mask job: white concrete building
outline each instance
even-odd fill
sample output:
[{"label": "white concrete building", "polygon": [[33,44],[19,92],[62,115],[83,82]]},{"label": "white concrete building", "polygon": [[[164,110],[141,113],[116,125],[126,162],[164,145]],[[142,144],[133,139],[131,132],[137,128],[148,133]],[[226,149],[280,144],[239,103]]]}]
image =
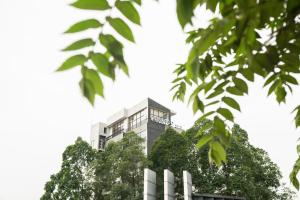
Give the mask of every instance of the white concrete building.
[{"label": "white concrete building", "polygon": [[174,125],[170,118],[176,114],[169,109],[149,98],[148,98],[134,106],[130,108],[125,108],[114,114],[108,118],[106,123],[100,122],[92,126],[91,133],[91,144],[93,148],[98,149],[103,149],[108,142],[113,141],[117,141],[123,138],[123,135],[128,132],[132,131],[136,133],[145,139],[145,153],[148,154],[153,144],[160,134],[162,134],[166,128],[171,126],[177,130],[181,131],[181,127]]}]

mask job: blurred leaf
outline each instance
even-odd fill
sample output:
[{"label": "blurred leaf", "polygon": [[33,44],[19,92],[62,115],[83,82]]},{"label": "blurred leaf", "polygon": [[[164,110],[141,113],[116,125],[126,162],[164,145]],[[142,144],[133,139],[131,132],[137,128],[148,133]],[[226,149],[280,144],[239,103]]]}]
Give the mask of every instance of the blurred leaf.
[{"label": "blurred leaf", "polygon": [[225,91],[223,90],[218,90],[213,92],[208,96],[205,98],[209,99],[213,98],[223,93]]},{"label": "blurred leaf", "polygon": [[198,96],[195,96],[193,104],[193,110],[194,114],[199,110],[201,110],[201,112],[204,112],[204,105],[202,101],[200,100]]},{"label": "blurred leaf", "polygon": [[283,74],[279,77],[281,77],[281,79],[289,83],[296,85],[298,85],[298,81],[292,76],[287,74]]},{"label": "blurred leaf", "polygon": [[177,13],[177,17],[180,24],[182,28],[184,28],[186,24],[191,22],[191,19],[193,15],[193,0],[177,0],[177,7],[176,9]]},{"label": "blurred leaf", "polygon": [[274,82],[270,87],[268,92],[268,96],[276,89],[279,84],[280,86],[280,82],[281,81],[278,80],[274,81]]},{"label": "blurred leaf", "polygon": [[204,86],[204,90],[206,94],[209,90],[210,91],[211,88],[215,85],[216,81],[217,80],[213,80],[211,81]]},{"label": "blurred leaf", "polygon": [[241,111],[240,108],[240,107],[237,101],[236,102],[233,98],[229,97],[224,97],[223,96],[222,101],[231,107],[239,111]]},{"label": "blurred leaf", "polygon": [[220,0],[209,0],[207,1],[206,2],[206,8],[212,11],[213,12],[215,12],[217,5],[219,1]]},{"label": "blurred leaf", "polygon": [[243,80],[238,78],[233,78],[233,82],[235,83],[235,87],[237,88],[244,93],[246,93],[247,95],[248,91],[248,87],[247,83]]},{"label": "blurred leaf", "polygon": [[100,53],[91,53],[90,56],[92,61],[97,68],[99,72],[100,72],[104,75],[114,80],[116,78],[112,75],[114,75],[114,73],[112,73],[112,70],[109,64],[109,62],[108,58],[104,55]]},{"label": "blurred leaf", "polygon": [[92,105],[94,105],[95,95],[95,90],[92,82],[91,81],[84,78],[83,77],[79,83],[83,96],[87,98]]},{"label": "blurred leaf", "polygon": [[103,88],[103,84],[101,79],[97,72],[95,70],[84,67],[82,71],[83,71],[82,73],[85,79],[89,80],[93,85],[93,89],[94,88],[96,93],[101,96],[104,97]]},{"label": "blurred leaf", "polygon": [[138,12],[135,7],[134,7],[130,1],[118,1],[120,0],[116,1],[116,4],[115,4],[119,11],[128,19],[134,23],[140,25],[140,17]]},{"label": "blurred leaf", "polygon": [[253,82],[254,80],[254,73],[248,68],[244,68],[246,69],[242,69],[240,72],[246,79]]},{"label": "blurred leaf", "polygon": [[241,96],[243,96],[243,92],[238,89],[239,88],[233,87],[227,87],[226,91],[230,93],[231,94]]},{"label": "blurred leaf", "polygon": [[220,108],[216,111],[228,120],[233,121],[234,118],[233,115],[229,109],[225,108]]},{"label": "blurred leaf", "polygon": [[217,101],[213,101],[205,105],[205,107],[207,107],[213,105],[214,105],[220,102],[221,101],[215,100]]},{"label": "blurred leaf", "polygon": [[130,28],[122,19],[118,18],[113,18],[109,17],[108,20],[109,23],[116,31],[117,32],[126,39],[132,42],[135,42],[134,37]]},{"label": "blurred leaf", "polygon": [[226,162],[226,152],[223,146],[217,141],[213,141],[211,145],[211,148],[213,152],[213,157],[215,161],[217,161],[216,163],[219,167],[222,163],[220,162]]},{"label": "blurred leaf", "polygon": [[299,173],[300,169],[300,158],[298,158],[295,163],[293,167],[292,173],[291,171],[289,178],[290,176],[290,180],[296,189],[299,190],[299,182],[297,178],[297,174]]},{"label": "blurred leaf", "polygon": [[64,49],[62,50],[65,51],[71,51],[81,49],[87,47],[96,45],[95,44],[95,42],[91,39],[83,39],[78,41],[77,41],[73,43]]},{"label": "blurred leaf", "polygon": [[204,83],[202,84],[201,84],[198,86],[196,88],[190,96],[188,103],[188,104],[194,99],[197,94],[198,96],[198,93],[202,91],[204,88],[206,84]]},{"label": "blurred leaf", "polygon": [[85,20],[77,23],[73,25],[66,31],[64,32],[67,33],[74,33],[82,31],[93,28],[98,28],[102,26],[102,25],[98,20],[94,19],[87,19],[89,20]]},{"label": "blurred leaf", "polygon": [[209,116],[215,113],[215,111],[212,111],[208,112],[203,115],[198,119],[197,118],[196,123],[198,123]]},{"label": "blurred leaf", "polygon": [[109,34],[101,34],[99,37],[100,43],[108,50],[110,54],[112,54],[115,59],[123,59],[123,45],[113,36]]},{"label": "blurred leaf", "polygon": [[142,1],[140,0],[132,0],[130,1],[137,3],[135,4],[141,5],[142,3]]},{"label": "blurred leaf", "polygon": [[275,74],[272,74],[266,81],[265,80],[264,87],[268,85],[269,84],[274,81],[277,76],[277,74],[273,73]]},{"label": "blurred leaf", "polygon": [[200,149],[210,141],[212,140],[213,136],[211,135],[203,135],[205,136],[201,137],[196,145],[196,147]]},{"label": "blurred leaf", "polygon": [[217,116],[215,116],[214,121],[214,126],[220,134],[220,132],[225,132],[226,130],[226,126],[223,120],[222,120]]},{"label": "blurred leaf", "polygon": [[97,10],[106,10],[110,8],[111,8],[106,0],[77,0],[77,1],[71,4],[73,6],[80,9]]},{"label": "blurred leaf", "polygon": [[276,88],[275,92],[276,96],[276,101],[277,99],[278,103],[285,102],[285,98],[287,93],[286,92],[284,88],[285,87],[280,86]]},{"label": "blurred leaf", "polygon": [[80,65],[84,64],[87,60],[87,58],[85,56],[80,54],[81,55],[76,55],[69,58],[55,71],[62,71],[67,70]]}]

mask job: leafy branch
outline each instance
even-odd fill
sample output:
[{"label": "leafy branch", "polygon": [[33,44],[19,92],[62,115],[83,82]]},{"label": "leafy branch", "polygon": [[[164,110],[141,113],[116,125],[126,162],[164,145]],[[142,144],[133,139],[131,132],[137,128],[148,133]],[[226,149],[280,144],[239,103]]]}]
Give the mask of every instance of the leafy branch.
[{"label": "leafy branch", "polygon": [[[96,19],[87,19],[76,23],[69,28],[64,34],[72,34],[92,29],[98,30],[98,36],[96,40],[89,38],[85,38],[77,41],[64,48],[63,51],[77,51],[89,48],[87,53],[78,54],[70,57],[56,70],[59,71],[65,71],[77,67],[81,67],[81,72],[82,78],[79,84],[83,95],[88,99],[91,104],[94,104],[95,98],[96,95],[104,97],[104,88],[102,80],[102,76],[106,76],[115,81],[116,72],[114,71],[118,68],[122,70],[127,75],[129,75],[128,67],[124,59],[123,52],[123,44],[118,40],[112,34],[104,33],[104,26],[110,26],[122,37],[131,42],[135,42],[133,34],[128,24],[122,18],[124,17],[131,22],[137,25],[140,25],[140,17],[135,5],[140,6],[142,1],[138,0],[127,1],[115,0],[111,6],[107,0],[78,0],[70,5],[78,9],[91,10],[108,13],[103,21]],[[112,17],[112,13],[114,9],[118,10],[122,17]],[[106,50],[104,51],[100,51],[100,46]]]}]

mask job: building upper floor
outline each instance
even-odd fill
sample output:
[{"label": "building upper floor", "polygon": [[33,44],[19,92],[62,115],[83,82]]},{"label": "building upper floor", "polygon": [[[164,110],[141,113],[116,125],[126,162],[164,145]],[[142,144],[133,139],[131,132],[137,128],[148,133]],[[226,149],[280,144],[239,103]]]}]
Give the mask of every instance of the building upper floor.
[{"label": "building upper floor", "polygon": [[[161,125],[170,126],[180,129],[182,127],[176,126],[172,123],[171,118],[176,114],[168,108],[164,106],[149,98],[148,98],[135,105],[129,108],[124,108],[112,115],[108,118],[106,123],[99,122],[92,127],[92,138],[99,138],[100,136],[105,137],[105,142],[113,138],[121,138],[124,133],[128,132],[133,131],[137,133],[141,132],[147,129],[147,123],[150,121]],[[99,143],[100,147],[102,142]],[[94,142],[91,140],[92,144]]]}]

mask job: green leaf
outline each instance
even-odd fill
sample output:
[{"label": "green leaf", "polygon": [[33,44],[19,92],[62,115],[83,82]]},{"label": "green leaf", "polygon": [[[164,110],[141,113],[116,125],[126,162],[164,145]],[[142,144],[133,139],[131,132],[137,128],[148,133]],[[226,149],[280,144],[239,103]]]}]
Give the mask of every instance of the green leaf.
[{"label": "green leaf", "polygon": [[92,82],[91,81],[84,78],[83,77],[79,83],[83,96],[87,98],[92,105],[94,104],[95,96],[95,90]]},{"label": "green leaf", "polygon": [[270,87],[268,93],[268,97],[277,87],[278,86],[280,85],[280,81],[278,80],[276,80]]},{"label": "green leaf", "polygon": [[211,135],[204,135],[204,136],[200,138],[200,139],[196,145],[197,148],[200,149],[210,141],[212,140],[213,136]]},{"label": "green leaf", "polygon": [[87,60],[87,58],[85,56],[80,54],[81,55],[76,55],[69,58],[55,71],[62,71],[67,70],[80,65],[84,64]]},{"label": "green leaf", "polygon": [[274,81],[277,76],[278,75],[274,73],[274,74],[271,75],[265,82],[263,87],[267,86],[268,85],[272,82]]},{"label": "green leaf", "polygon": [[64,32],[67,33],[74,33],[86,30],[88,29],[97,28],[101,27],[102,25],[98,20],[94,19],[87,19],[89,20],[85,20],[77,23],[73,25],[66,31]]},{"label": "green leaf", "polygon": [[214,90],[222,90],[224,86],[225,86],[231,81],[226,80],[224,81],[215,87]]},{"label": "green leaf", "polygon": [[72,5],[72,6],[80,9],[95,10],[106,10],[110,8],[111,8],[106,0],[78,0],[70,5]]},{"label": "green leaf", "polygon": [[184,28],[186,24],[191,22],[191,19],[193,15],[193,0],[177,0],[177,8],[176,6],[177,16],[178,20],[182,28]]},{"label": "green leaf", "polygon": [[213,105],[214,105],[220,102],[221,101],[215,100],[217,101],[213,101],[205,105],[205,107],[207,107]]},{"label": "green leaf", "polygon": [[[211,145],[211,147],[214,153],[214,157],[221,161],[226,162],[226,152],[223,146],[217,141],[213,141]],[[221,163],[215,163],[219,166],[220,166]]]},{"label": "green leaf", "polygon": [[114,73],[112,73],[112,70],[109,64],[109,62],[108,58],[104,55],[100,53],[91,53],[90,56],[92,61],[97,68],[99,72],[100,72],[104,75],[114,80],[116,78],[112,75],[114,75]]},{"label": "green leaf", "polygon": [[103,84],[101,79],[99,75],[95,70],[84,67],[83,66],[82,73],[84,78],[88,80],[93,84],[93,88],[95,89],[96,94],[97,94],[103,97],[104,96],[103,89]]},{"label": "green leaf", "polygon": [[110,54],[114,57],[116,64],[118,64],[120,67],[124,72],[127,76],[129,74],[127,65],[126,64],[123,55],[123,46],[116,38],[109,34],[100,34],[99,39],[101,44],[107,49]]},{"label": "green leaf", "polygon": [[122,19],[118,18],[113,18],[109,17],[108,20],[109,23],[116,31],[117,32],[126,39],[132,42],[135,42],[134,37],[130,28]]},{"label": "green leaf", "polygon": [[223,90],[219,90],[215,91],[205,98],[209,99],[213,98],[223,93],[225,91]]},{"label": "green leaf", "polygon": [[227,87],[226,91],[230,93],[231,94],[239,96],[243,96],[243,92],[238,89],[239,88],[233,87]]},{"label": "green leaf", "polygon": [[298,85],[298,81],[292,76],[287,74],[283,74],[279,77],[281,77],[281,79],[289,83],[296,85]]},{"label": "green leaf", "polygon": [[198,95],[199,92],[204,89],[204,88],[206,84],[204,83],[203,83],[198,86],[196,88],[190,96],[189,101],[188,99],[188,104],[190,104],[190,103],[194,98],[197,94]]},{"label": "green leaf", "polygon": [[233,121],[234,119],[233,115],[229,109],[225,108],[220,108],[216,111],[228,120]]},{"label": "green leaf", "polygon": [[131,0],[131,1],[136,3],[137,4],[141,6],[142,2],[141,0]]},{"label": "green leaf", "polygon": [[248,91],[248,87],[247,83],[243,80],[238,78],[233,78],[233,81],[236,87],[237,88],[244,93],[246,93],[247,95]]},{"label": "green leaf", "polygon": [[300,145],[297,145],[297,153],[299,157],[300,155]]},{"label": "green leaf", "polygon": [[254,73],[248,68],[244,68],[246,69],[241,69],[240,73],[248,80],[252,82],[254,81]]},{"label": "green leaf", "polygon": [[140,25],[140,17],[138,12],[134,6],[133,6],[131,2],[127,1],[116,1],[116,4],[115,4],[119,11],[128,19],[134,23]]},{"label": "green leaf", "polygon": [[241,111],[240,108],[240,107],[237,101],[236,102],[233,98],[229,97],[224,97],[223,96],[222,101],[228,105],[229,106],[239,111]]},{"label": "green leaf", "polygon": [[298,111],[297,112],[295,118],[294,117],[296,127],[297,129],[300,125],[300,105],[296,107],[292,112]]},{"label": "green leaf", "polygon": [[200,100],[198,96],[195,96],[193,104],[193,110],[194,114],[197,113],[198,110],[201,110],[201,112],[204,112],[204,105],[202,101]]},{"label": "green leaf", "polygon": [[211,88],[215,85],[216,81],[214,80],[211,81],[205,85],[204,90],[206,94],[209,90],[210,91]]},{"label": "green leaf", "polygon": [[206,1],[206,8],[212,11],[213,12],[215,12],[218,2],[218,0],[210,0]]},{"label": "green leaf", "polygon": [[275,92],[276,96],[276,99],[278,103],[285,102],[285,98],[287,93],[286,92],[284,88],[285,87],[280,86],[276,88]]},{"label": "green leaf", "polygon": [[95,44],[95,42],[91,39],[83,39],[78,41],[77,41],[73,43],[64,49],[62,50],[65,51],[71,51],[81,49],[87,47],[96,45]]},{"label": "green leaf", "polygon": [[293,167],[293,169],[289,176],[290,180],[296,189],[299,190],[299,182],[297,178],[297,176],[300,170],[300,158],[298,158],[295,163]]},{"label": "green leaf", "polygon": [[214,121],[214,126],[218,132],[217,134],[219,135],[219,133],[222,133],[226,131],[226,127],[224,121],[222,120],[217,116],[215,116]]},{"label": "green leaf", "polygon": [[201,121],[211,115],[215,113],[215,111],[211,111],[203,115],[198,119],[197,118],[196,123],[200,122]]}]

